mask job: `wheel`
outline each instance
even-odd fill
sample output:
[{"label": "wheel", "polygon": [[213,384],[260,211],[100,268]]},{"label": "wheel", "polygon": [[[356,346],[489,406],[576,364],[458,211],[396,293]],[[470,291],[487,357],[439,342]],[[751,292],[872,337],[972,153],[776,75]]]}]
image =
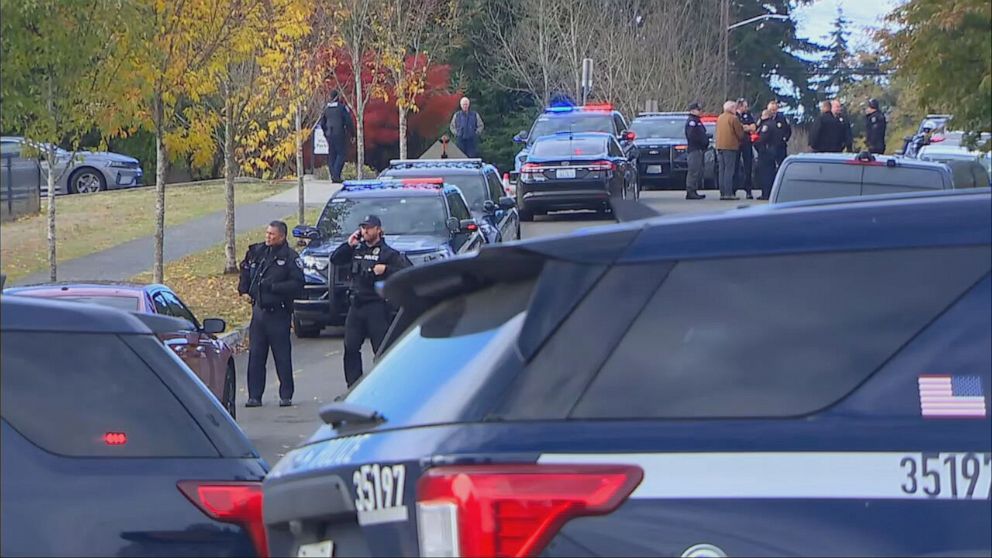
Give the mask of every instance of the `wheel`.
[{"label": "wheel", "polygon": [[233,361],[228,361],[224,385],[222,404],[233,419],[236,419],[236,395],[237,391],[236,384],[236,374],[235,365]]},{"label": "wheel", "polygon": [[95,193],[106,189],[106,181],[102,174],[97,170],[90,167],[84,167],[73,172],[69,179],[69,189],[71,193],[84,194]]},{"label": "wheel", "polygon": [[305,326],[294,314],[293,319],[293,331],[297,338],[312,338],[318,336],[322,328],[318,326]]}]

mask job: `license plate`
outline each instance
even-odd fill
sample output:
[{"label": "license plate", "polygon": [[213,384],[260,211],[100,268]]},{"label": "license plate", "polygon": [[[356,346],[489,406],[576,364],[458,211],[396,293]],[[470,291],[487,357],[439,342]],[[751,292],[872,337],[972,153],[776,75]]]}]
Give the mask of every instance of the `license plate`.
[{"label": "license plate", "polygon": [[649,174],[661,174],[662,172],[662,166],[660,165],[648,165],[645,171]]},{"label": "license plate", "polygon": [[576,177],[576,173],[575,169],[558,169],[556,172],[556,177],[559,179],[573,179]]},{"label": "license plate", "polygon": [[300,545],[297,555],[298,558],[305,558],[320,557],[325,558],[333,556],[333,540],[326,540],[319,542]]}]

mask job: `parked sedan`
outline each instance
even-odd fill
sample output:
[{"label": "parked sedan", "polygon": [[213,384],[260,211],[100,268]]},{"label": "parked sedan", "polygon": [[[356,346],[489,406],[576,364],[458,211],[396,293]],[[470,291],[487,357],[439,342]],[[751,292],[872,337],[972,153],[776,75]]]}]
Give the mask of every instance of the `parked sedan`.
[{"label": "parked sedan", "polygon": [[[74,154],[57,147],[56,186],[56,194],[75,193],[93,193],[106,190],[127,188],[143,185],[143,172],[137,159],[118,153],[81,151]],[[38,180],[40,169],[41,191],[47,192],[47,182],[48,162],[40,161],[32,153],[31,142],[22,137],[5,136],[0,138],[0,148],[4,154],[12,154],[12,168],[18,168],[24,175],[23,179]],[[35,150],[42,147],[34,145]]]},{"label": "parked sedan", "polygon": [[224,320],[216,318],[207,318],[201,324],[192,312],[170,288],[160,284],[140,285],[121,283],[102,284],[49,284],[3,290],[4,294],[75,301],[101,305],[131,312],[166,315],[184,320],[191,326],[187,329],[159,335],[160,339],[188,365],[234,418],[236,416],[236,373],[232,348],[215,336],[227,329]]}]

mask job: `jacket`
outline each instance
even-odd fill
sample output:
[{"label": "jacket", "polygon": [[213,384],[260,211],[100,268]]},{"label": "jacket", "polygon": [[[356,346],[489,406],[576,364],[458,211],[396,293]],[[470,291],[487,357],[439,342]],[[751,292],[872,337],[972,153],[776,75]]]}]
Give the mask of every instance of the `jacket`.
[{"label": "jacket", "polygon": [[250,245],[241,263],[238,290],[239,294],[251,295],[253,306],[268,310],[281,308],[290,312],[293,308],[293,301],[301,296],[305,281],[301,261],[296,251],[289,247],[288,242],[271,248],[262,243]]},{"label": "jacket", "polygon": [[[756,124],[753,114],[749,111],[738,113],[738,118],[743,126]],[[741,143],[741,148],[744,149],[752,145],[752,140],[751,133],[745,130],[744,137]]]},{"label": "jacket", "polygon": [[716,128],[716,140],[715,142],[717,150],[739,150],[745,134],[742,124],[735,114],[724,112],[718,117]]},{"label": "jacket", "polygon": [[846,114],[842,114],[839,116],[835,116],[838,130],[836,142],[837,152],[841,152],[846,149],[849,152],[853,152],[853,134],[850,122]]},{"label": "jacket", "polygon": [[792,129],[786,117],[781,113],[776,113],[773,119],[774,129],[776,137],[776,141],[781,144],[787,144],[791,137]]},{"label": "jacket", "polygon": [[760,158],[766,162],[770,159],[774,159],[774,153],[778,140],[778,136],[775,130],[774,122],[771,118],[758,122],[758,139],[755,141],[754,146]]},{"label": "jacket", "polygon": [[[331,263],[337,266],[350,266],[351,278],[350,296],[353,300],[362,303],[382,300],[380,296],[375,289],[375,282],[384,281],[401,270],[412,265],[406,256],[389,246],[384,239],[374,246],[369,246],[362,241],[354,248],[346,241],[339,245],[330,256]],[[375,275],[373,269],[376,264],[385,264],[385,272],[380,275]]]},{"label": "jacket", "polygon": [[811,149],[815,152],[832,152],[833,138],[835,134],[836,120],[831,112],[824,112],[816,117],[810,129],[808,144]]},{"label": "jacket", "polygon": [[687,152],[706,151],[709,147],[709,139],[704,125],[698,116],[690,114],[685,125],[685,134],[687,141]]},{"label": "jacket", "polygon": [[326,137],[341,136],[354,132],[354,126],[350,111],[344,103],[338,101],[334,101],[327,104],[320,119],[319,123]]},{"label": "jacket", "polygon": [[[473,139],[479,136],[484,129],[484,124],[477,112],[470,110],[469,111],[457,110],[453,116],[450,125],[450,130],[455,138],[460,139]],[[471,123],[474,122],[474,127]]]},{"label": "jacket", "polygon": [[885,142],[885,137],[887,124],[884,114],[880,111],[876,110],[875,112],[866,115],[866,141],[868,149],[871,153],[881,154],[885,152],[886,147]]}]

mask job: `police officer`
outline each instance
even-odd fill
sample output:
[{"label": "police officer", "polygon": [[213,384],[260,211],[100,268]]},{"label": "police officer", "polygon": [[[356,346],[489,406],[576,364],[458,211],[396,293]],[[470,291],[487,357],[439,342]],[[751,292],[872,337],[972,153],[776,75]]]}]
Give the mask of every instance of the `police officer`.
[{"label": "police officer", "polygon": [[836,120],[831,110],[831,102],[825,100],[820,103],[821,114],[813,121],[808,137],[808,144],[813,152],[833,152],[837,151],[835,146],[838,127]]},{"label": "police officer", "polygon": [[328,168],[332,182],[342,182],[342,173],[344,166],[347,148],[348,134],[355,132],[350,109],[340,100],[338,90],[331,90],[330,100],[324,110],[319,123],[325,135],[328,147]]},{"label": "police officer", "polygon": [[743,127],[745,133],[740,145],[739,156],[735,170],[735,176],[734,185],[741,185],[745,191],[747,199],[753,199],[752,193],[753,187],[753,164],[754,154],[751,134],[756,132],[756,123],[754,117],[750,111],[747,100],[740,97],[737,101],[737,115]]},{"label": "police officer", "polygon": [[836,120],[837,132],[838,152],[842,152],[845,150],[849,152],[853,152],[853,134],[851,124],[839,100],[834,99],[831,103],[831,111]]},{"label": "police officer", "polygon": [[873,98],[868,100],[866,111],[866,141],[869,153],[882,154],[885,152],[885,136],[887,123],[884,115],[879,109],[879,101]]},{"label": "police officer", "polygon": [[767,108],[772,115],[773,127],[775,134],[775,154],[776,168],[781,165],[788,154],[788,141],[790,140],[792,132],[791,126],[785,116],[779,112],[779,106],[777,100],[773,100],[768,103]]},{"label": "police officer", "polygon": [[776,147],[778,140],[774,121],[771,111],[765,109],[761,114],[761,120],[757,123],[758,138],[754,145],[758,155],[758,176],[761,192],[760,200],[769,200],[770,194],[776,173],[776,160],[777,154]]},{"label": "police officer", "polygon": [[688,107],[689,114],[685,127],[685,135],[687,139],[687,157],[688,169],[686,179],[686,200],[692,200],[705,199],[706,195],[697,192],[703,186],[705,153],[709,148],[709,138],[700,117],[703,107],[697,102],[691,102]]},{"label": "police officer", "polygon": [[350,307],[345,321],[344,352],[344,369],[346,382],[349,388],[360,379],[363,373],[361,348],[366,338],[370,339],[373,350],[377,352],[390,324],[392,311],[390,305],[375,291],[375,283],[387,279],[397,272],[411,265],[405,256],[386,244],[380,218],[375,215],[368,215],[362,221],[359,228],[331,254],[330,259],[335,266],[351,266]]},{"label": "police officer", "polygon": [[272,221],[267,228],[265,242],[250,245],[241,266],[238,290],[241,295],[248,295],[252,303],[252,316],[249,329],[249,356],[247,376],[249,398],[245,407],[260,407],[265,385],[267,354],[271,348],[280,385],[279,392],[281,407],[292,405],[294,386],[291,350],[290,329],[293,301],[300,295],[304,285],[302,263],[296,252],[287,243],[287,224],[281,221]]}]

